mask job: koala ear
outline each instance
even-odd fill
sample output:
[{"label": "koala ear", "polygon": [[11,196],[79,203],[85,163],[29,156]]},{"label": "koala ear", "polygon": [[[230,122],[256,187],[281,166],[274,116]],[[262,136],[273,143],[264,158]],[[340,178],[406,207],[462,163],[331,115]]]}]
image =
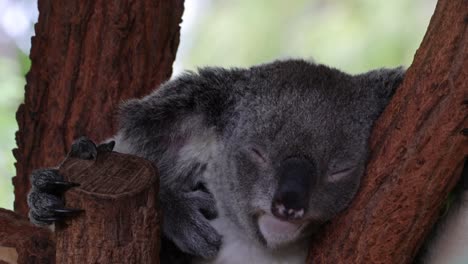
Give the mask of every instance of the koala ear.
[{"label": "koala ear", "polygon": [[383,111],[389,102],[396,90],[403,81],[405,74],[405,70],[402,66],[397,68],[390,69],[384,68],[378,69],[354,76],[362,96],[364,97],[361,102],[366,102],[361,106],[360,110],[367,118],[371,117],[371,120],[375,120]]},{"label": "koala ear", "polygon": [[406,69],[400,66],[392,69],[384,68],[373,70],[356,76],[359,80],[361,86],[371,91],[376,100],[386,104],[393,95],[396,89],[401,84],[403,80],[405,75]]}]

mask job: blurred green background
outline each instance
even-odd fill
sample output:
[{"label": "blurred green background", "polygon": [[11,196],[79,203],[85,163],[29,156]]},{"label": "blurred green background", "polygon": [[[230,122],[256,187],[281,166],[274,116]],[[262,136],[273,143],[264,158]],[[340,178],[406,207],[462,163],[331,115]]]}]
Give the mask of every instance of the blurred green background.
[{"label": "blurred green background", "polygon": [[[290,0],[239,0],[235,1],[213,0],[186,0],[181,35],[181,41],[176,61],[174,65],[174,76],[185,70],[193,70],[204,65],[231,66],[246,66],[270,61],[279,58],[300,57],[326,64],[354,73],[385,66],[409,65],[417,48],[421,41],[435,6],[435,0],[395,0],[391,1],[375,0]],[[12,209],[13,199],[13,190],[10,178],[15,175],[14,160],[11,150],[15,147],[14,134],[17,129],[15,112],[23,97],[25,81],[24,76],[30,65],[28,54],[34,24],[37,18],[37,2],[32,0],[0,0],[0,207]]]}]

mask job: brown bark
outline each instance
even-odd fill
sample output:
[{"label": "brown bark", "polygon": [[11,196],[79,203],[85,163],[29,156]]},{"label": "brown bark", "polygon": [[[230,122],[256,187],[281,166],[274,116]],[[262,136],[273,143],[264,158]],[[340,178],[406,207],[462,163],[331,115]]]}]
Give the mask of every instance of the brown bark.
[{"label": "brown bark", "polygon": [[55,263],[55,245],[52,234],[48,229],[36,227],[29,223],[28,219],[11,211],[0,209],[0,263],[8,261],[10,262],[16,260],[18,264],[51,264]]},{"label": "brown bark", "polygon": [[30,71],[27,75],[25,101],[18,110],[17,115],[19,130],[16,136],[18,147],[15,151],[17,175],[13,180],[15,187],[15,210],[23,215],[27,215],[26,195],[29,190],[29,176],[32,170],[42,167],[55,166],[65,155],[74,138],[85,135],[99,142],[115,133],[114,112],[119,103],[127,98],[140,97],[147,94],[159,84],[169,78],[179,41],[179,26],[183,9],[183,0],[168,1],[164,0],[120,1],[94,0],[38,0],[39,18],[35,28],[30,57],[32,62]]},{"label": "brown bark", "polygon": [[461,103],[468,98],[468,66],[466,62],[468,51],[468,36],[467,32],[468,2],[464,0],[440,0],[430,23],[428,30],[403,83],[374,129],[371,141],[372,155],[359,193],[349,209],[329,225],[318,240],[313,244],[309,253],[308,263],[409,263],[415,255],[424,237],[436,219],[440,208],[448,193],[459,178],[464,158],[468,153],[468,140],[459,133],[467,123],[467,106]]},{"label": "brown bark", "polygon": [[57,252],[56,257],[57,263],[159,263],[159,229],[158,194],[159,187],[156,172],[150,162],[135,156],[107,152],[98,154],[97,160],[82,160],[74,158],[67,158],[60,168],[60,172],[66,180],[81,184],[81,186],[70,190],[66,193],[65,198],[67,207],[84,209],[83,213],[66,221],[64,226],[57,226],[56,231]]}]

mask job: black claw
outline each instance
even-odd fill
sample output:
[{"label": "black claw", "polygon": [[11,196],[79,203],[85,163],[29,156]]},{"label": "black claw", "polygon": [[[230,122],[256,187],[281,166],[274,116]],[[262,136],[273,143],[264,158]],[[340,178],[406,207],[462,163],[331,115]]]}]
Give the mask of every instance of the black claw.
[{"label": "black claw", "polygon": [[463,128],[460,132],[462,135],[467,136],[468,136],[468,128]]},{"label": "black claw", "polygon": [[52,209],[51,211],[59,215],[74,215],[85,211],[81,209],[67,208],[55,208],[57,209]]},{"label": "black claw", "polygon": [[110,152],[114,149],[115,145],[115,141],[109,141],[109,142],[101,144],[97,146],[98,152]]},{"label": "black claw", "polygon": [[62,221],[63,219],[64,218],[56,217],[46,217],[42,218],[36,218],[37,221],[43,222],[50,223],[58,221]]},{"label": "black claw", "polygon": [[52,184],[55,188],[55,189],[60,191],[63,192],[71,188],[80,186],[80,184],[71,182],[63,181],[58,181],[58,180],[50,183],[51,186]]}]

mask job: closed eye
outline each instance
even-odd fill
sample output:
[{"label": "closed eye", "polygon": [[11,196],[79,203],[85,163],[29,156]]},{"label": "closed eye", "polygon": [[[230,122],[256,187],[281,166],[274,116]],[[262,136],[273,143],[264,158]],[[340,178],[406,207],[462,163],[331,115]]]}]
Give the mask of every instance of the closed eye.
[{"label": "closed eye", "polygon": [[334,172],[329,175],[328,180],[330,182],[336,182],[341,180],[345,178],[349,175],[353,173],[353,171],[357,168],[355,165],[354,167],[350,167]]},{"label": "closed eye", "polygon": [[261,151],[254,147],[250,147],[250,150],[255,159],[262,163],[266,163],[267,161],[267,160],[264,155],[263,155]]}]

